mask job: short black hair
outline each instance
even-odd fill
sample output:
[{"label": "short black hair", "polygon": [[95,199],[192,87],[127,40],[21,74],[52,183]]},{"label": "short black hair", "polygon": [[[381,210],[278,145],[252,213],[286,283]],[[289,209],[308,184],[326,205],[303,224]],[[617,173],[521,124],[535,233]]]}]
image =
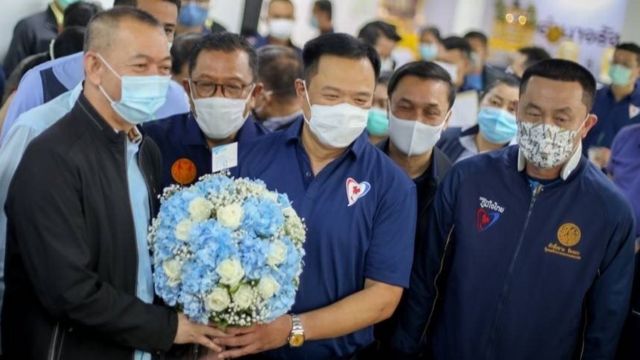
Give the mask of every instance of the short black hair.
[{"label": "short black hair", "polygon": [[482,101],[487,94],[500,85],[505,85],[514,88],[520,88],[520,78],[514,75],[510,74],[503,74],[495,79],[493,82],[488,85],[480,95],[479,100]]},{"label": "short black hair", "polygon": [[332,33],[322,35],[306,43],[304,47],[302,56],[304,67],[304,75],[306,80],[310,81],[310,76],[317,71],[318,64],[322,56],[329,55],[352,59],[359,59],[366,58],[370,61],[377,79],[380,74],[380,59],[375,49],[369,44],[362,42],[350,35],[343,33]]},{"label": "short black hair", "polygon": [[574,82],[578,82],[583,90],[583,103],[587,106],[587,111],[591,111],[594,100],[596,89],[596,80],[589,70],[574,62],[560,59],[549,59],[537,63],[527,69],[523,74],[520,86],[520,97],[524,94],[529,81],[532,77],[536,76],[557,81]]},{"label": "short black hair", "polygon": [[640,45],[639,47],[636,43],[628,42],[626,43],[621,43],[616,46],[615,50],[621,50],[628,51],[634,53],[637,57],[637,62],[639,66],[640,64]]},{"label": "short black hair", "polygon": [[472,50],[467,40],[461,37],[456,36],[452,36],[446,38],[441,41],[445,49],[450,50],[457,50],[461,51],[466,58],[471,59],[471,54]]},{"label": "short black hair", "polygon": [[525,70],[535,64],[539,62],[544,60],[548,60],[552,58],[550,54],[544,49],[540,47],[523,47],[518,50],[518,52],[526,57],[526,61],[524,63],[524,68]]},{"label": "short black hair", "polygon": [[285,99],[291,99],[296,97],[295,81],[303,77],[303,67],[302,60],[298,52],[291,48],[282,46],[269,45],[258,49],[258,81],[265,83],[265,88],[272,92],[275,97]]},{"label": "short black hair", "polygon": [[101,7],[95,3],[79,1],[69,5],[64,11],[64,15],[63,28],[75,26],[86,27],[93,16],[95,16],[98,12],[103,11]]},{"label": "short black hair", "polygon": [[[138,5],[138,1],[136,0],[114,0],[114,7],[119,6],[128,6],[137,7]],[[180,10],[181,6],[181,0],[164,0],[164,1],[172,3],[177,7],[178,11]]]},{"label": "short black hair", "polygon": [[104,47],[113,46],[112,37],[115,32],[113,30],[117,28],[123,20],[128,19],[136,21],[150,26],[159,28],[164,30],[162,24],[154,17],[146,12],[130,6],[118,6],[106,11],[100,12],[93,17],[87,27],[85,35],[84,46],[85,51],[93,49],[95,47]]},{"label": "short black hair", "polygon": [[400,41],[401,39],[400,35],[398,34],[395,26],[386,22],[377,20],[377,21],[369,22],[362,27],[358,34],[358,38],[364,42],[372,46],[375,46],[379,38],[383,36],[396,42]]},{"label": "short black hair", "polygon": [[314,9],[316,9],[327,14],[330,20],[331,18],[332,20],[332,13],[333,13],[332,9],[332,5],[331,1],[327,0],[316,0],[314,4]]},{"label": "short black hair", "polygon": [[191,75],[196,66],[199,55],[204,51],[221,51],[227,53],[238,51],[244,52],[248,55],[250,68],[252,73],[253,80],[257,79],[257,55],[255,49],[249,44],[247,40],[240,35],[228,32],[221,32],[203,36],[201,40],[197,42],[192,51],[189,60],[189,74]]},{"label": "short black hair", "polygon": [[454,103],[456,95],[456,87],[453,83],[449,73],[439,65],[433,62],[423,61],[414,61],[404,65],[395,71],[391,77],[388,84],[388,95],[390,99],[401,79],[407,76],[415,76],[425,80],[432,80],[441,81],[447,84],[449,88],[448,98],[449,104],[449,109],[451,109]]},{"label": "short black hair", "polygon": [[442,39],[440,31],[437,27],[430,26],[432,27],[425,27],[421,29],[420,34],[420,40],[426,34],[430,33],[431,34],[436,38],[438,42],[442,42]]},{"label": "short black hair", "polygon": [[170,50],[172,61],[171,71],[175,76],[181,72],[184,65],[188,65],[192,51],[197,43],[202,39],[203,35],[200,33],[187,33],[176,36]]},{"label": "short black hair", "polygon": [[464,37],[467,41],[471,39],[476,39],[480,41],[486,49],[488,45],[488,39],[487,35],[480,31],[473,30],[475,31],[470,31],[465,34]]},{"label": "short black hair", "polygon": [[136,7],[137,5],[137,0],[114,0],[114,7],[119,6],[129,6]]},{"label": "short black hair", "polygon": [[77,53],[83,51],[86,28],[81,26],[69,26],[64,29],[55,39],[53,43],[53,54],[55,58],[58,58]]}]

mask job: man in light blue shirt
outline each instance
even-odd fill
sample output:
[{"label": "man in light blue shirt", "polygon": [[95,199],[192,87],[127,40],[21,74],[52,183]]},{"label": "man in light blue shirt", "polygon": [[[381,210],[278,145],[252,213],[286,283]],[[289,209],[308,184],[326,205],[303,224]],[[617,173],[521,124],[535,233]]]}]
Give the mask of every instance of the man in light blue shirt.
[{"label": "man in light blue shirt", "polygon": [[[83,53],[78,53],[47,62],[32,69],[23,76],[15,96],[8,110],[0,135],[0,146],[3,146],[10,129],[22,113],[47,102],[73,88],[84,79]],[[162,1],[138,1],[136,7],[152,15],[162,24],[169,41],[172,43],[176,25],[179,9],[175,1],[166,0]],[[155,115],[158,119],[189,112],[190,108],[187,100],[184,95],[184,90],[178,84],[172,83],[167,94],[167,100],[164,105]],[[122,1],[116,0],[113,6],[130,5],[131,1]]]}]

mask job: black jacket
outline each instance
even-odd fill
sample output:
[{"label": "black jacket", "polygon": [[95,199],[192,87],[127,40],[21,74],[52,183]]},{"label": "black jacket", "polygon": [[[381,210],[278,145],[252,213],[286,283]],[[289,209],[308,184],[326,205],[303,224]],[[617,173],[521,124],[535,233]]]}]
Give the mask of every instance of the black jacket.
[{"label": "black jacket", "polygon": [[[168,350],[172,344],[177,330],[177,315],[173,310],[161,306],[145,304],[136,297],[137,251],[133,219],[131,213],[125,162],[126,140],[124,132],[116,133],[100,116],[85,97],[81,96],[71,112],[33,141],[27,149],[13,179],[5,207],[8,219],[6,262],[6,287],[2,319],[2,340],[5,359],[110,359],[133,359],[134,348],[155,353]],[[138,156],[139,165],[149,188],[153,214],[161,176],[161,159],[156,145],[146,138],[140,145]]]},{"label": "black jacket", "polygon": [[50,5],[46,10],[24,18],[19,21],[14,29],[13,36],[7,53],[4,59],[3,64],[6,76],[10,75],[15,67],[26,57],[49,50],[49,42],[56,37],[58,33],[58,27],[55,16]]},{"label": "black jacket", "polygon": [[[417,215],[415,245],[416,248],[420,247],[425,241],[425,237],[428,227],[429,213],[432,207],[433,200],[439,184],[452,166],[451,162],[445,154],[437,147],[434,146],[431,159],[431,164],[424,174],[413,181],[416,183],[417,200],[418,208]],[[397,316],[395,313],[391,318],[376,325],[374,329],[376,339],[378,344],[376,349],[368,349],[376,353],[365,353],[365,358],[376,356],[379,358],[393,358],[389,351],[389,341],[393,330],[393,326],[397,320]],[[389,153],[389,140],[387,139],[376,146],[388,155]]]}]

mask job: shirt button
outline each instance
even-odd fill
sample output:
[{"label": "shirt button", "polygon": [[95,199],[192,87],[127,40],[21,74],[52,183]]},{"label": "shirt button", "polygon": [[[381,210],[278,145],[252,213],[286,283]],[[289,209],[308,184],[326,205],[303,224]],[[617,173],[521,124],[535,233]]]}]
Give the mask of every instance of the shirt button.
[{"label": "shirt button", "polygon": [[305,174],[306,177],[311,177],[312,176],[311,172],[307,171]]}]

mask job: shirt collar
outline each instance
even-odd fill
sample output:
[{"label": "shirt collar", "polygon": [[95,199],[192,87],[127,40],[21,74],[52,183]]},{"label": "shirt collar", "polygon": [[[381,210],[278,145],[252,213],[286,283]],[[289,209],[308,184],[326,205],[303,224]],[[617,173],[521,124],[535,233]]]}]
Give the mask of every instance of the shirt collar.
[{"label": "shirt collar", "polygon": [[[622,99],[620,100],[622,101],[626,101],[630,102],[634,104],[640,104],[640,80],[638,80],[635,84],[634,89],[631,93]],[[611,101],[615,101],[615,99],[611,86],[606,87],[606,93],[609,98]]]},{"label": "shirt collar", "polygon": [[[303,124],[304,124],[304,116],[294,122],[291,126],[284,130],[286,143],[297,143],[302,145],[301,137]],[[367,145],[369,145],[368,136],[365,130],[363,133],[346,149],[357,158],[362,155]]]},{"label": "shirt collar", "polygon": [[[562,180],[566,181],[574,170],[577,168],[580,162],[582,154],[582,143],[580,142],[577,148],[573,154],[565,164],[562,168],[561,172],[561,176]],[[518,151],[518,171],[523,172],[526,167],[526,159],[520,148]]]}]

